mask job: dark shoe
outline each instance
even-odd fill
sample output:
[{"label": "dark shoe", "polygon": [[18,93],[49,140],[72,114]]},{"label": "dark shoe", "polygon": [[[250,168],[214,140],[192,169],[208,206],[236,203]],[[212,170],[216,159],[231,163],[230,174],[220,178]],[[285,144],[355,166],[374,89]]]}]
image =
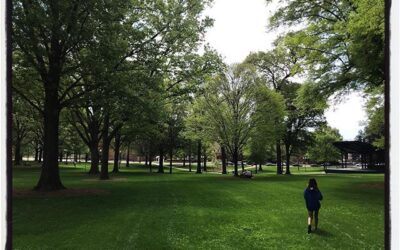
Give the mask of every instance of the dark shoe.
[{"label": "dark shoe", "polygon": [[312,233],[311,232],[311,225],[309,225],[308,228],[308,234]]}]

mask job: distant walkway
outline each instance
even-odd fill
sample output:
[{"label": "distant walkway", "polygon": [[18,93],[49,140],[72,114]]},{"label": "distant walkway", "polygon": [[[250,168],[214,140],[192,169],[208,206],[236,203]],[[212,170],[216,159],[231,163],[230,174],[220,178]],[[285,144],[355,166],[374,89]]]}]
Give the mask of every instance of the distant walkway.
[{"label": "distant walkway", "polygon": [[383,169],[362,169],[358,167],[348,167],[346,168],[328,168],[324,171],[327,173],[385,173],[385,170]]},{"label": "distant walkway", "polygon": [[[183,171],[189,172],[189,169],[181,168],[173,166],[171,167],[174,169],[175,169]],[[221,172],[209,171],[203,171],[202,169],[202,173],[218,174],[221,174]],[[190,171],[195,173],[196,172],[196,168],[195,168]]]}]

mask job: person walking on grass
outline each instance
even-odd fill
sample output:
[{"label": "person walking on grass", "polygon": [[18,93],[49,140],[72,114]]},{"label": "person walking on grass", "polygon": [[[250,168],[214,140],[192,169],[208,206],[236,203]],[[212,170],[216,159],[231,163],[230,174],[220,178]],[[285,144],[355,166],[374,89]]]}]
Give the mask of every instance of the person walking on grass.
[{"label": "person walking on grass", "polygon": [[318,216],[319,210],[321,206],[320,202],[323,198],[322,194],[318,188],[316,180],[313,178],[308,180],[310,181],[309,182],[307,187],[304,191],[304,198],[306,203],[306,207],[308,211],[308,233],[311,233],[311,227],[314,217],[315,230],[317,230],[318,224]]}]

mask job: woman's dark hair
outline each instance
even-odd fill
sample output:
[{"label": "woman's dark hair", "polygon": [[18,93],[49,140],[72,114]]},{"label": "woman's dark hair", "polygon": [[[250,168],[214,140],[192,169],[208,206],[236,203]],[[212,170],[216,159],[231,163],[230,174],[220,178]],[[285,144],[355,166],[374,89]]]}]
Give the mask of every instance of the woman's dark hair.
[{"label": "woman's dark hair", "polygon": [[309,179],[309,181],[307,189],[311,189],[312,188],[317,190],[318,188],[316,180],[314,178],[310,178],[312,179]]}]

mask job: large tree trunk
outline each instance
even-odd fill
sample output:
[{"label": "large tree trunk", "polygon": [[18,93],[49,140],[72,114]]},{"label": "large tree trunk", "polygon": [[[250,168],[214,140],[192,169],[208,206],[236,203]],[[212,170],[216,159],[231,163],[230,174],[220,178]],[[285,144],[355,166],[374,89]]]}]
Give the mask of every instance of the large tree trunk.
[{"label": "large tree trunk", "polygon": [[243,158],[243,154],[241,154],[241,164],[242,172],[244,172],[244,165]]},{"label": "large tree trunk", "polygon": [[126,161],[126,165],[127,169],[129,166],[129,162],[130,158],[129,160],[130,149],[130,145],[129,143],[127,149]]},{"label": "large tree trunk", "polygon": [[115,143],[114,150],[115,148],[114,155],[114,162],[113,173],[118,173],[119,171],[119,166],[120,150],[121,140],[121,136],[119,132],[117,132],[115,136]]},{"label": "large tree trunk", "polygon": [[238,176],[238,151],[235,147],[234,153],[233,151],[233,155],[232,158],[233,156],[234,170],[234,175],[237,176]]},{"label": "large tree trunk", "polygon": [[35,149],[34,161],[37,162],[38,161],[39,149],[39,144],[40,143],[36,142]]},{"label": "large tree trunk", "polygon": [[221,146],[221,150],[222,164],[222,174],[227,174],[227,166],[226,157],[227,159],[226,154],[225,147],[223,146]]},{"label": "large tree trunk", "polygon": [[98,144],[98,141],[92,141],[92,143],[90,147],[91,160],[91,164],[90,169],[88,173],[91,174],[98,174],[99,172],[99,162],[100,156]]},{"label": "large tree trunk", "polygon": [[162,147],[160,147],[159,152],[160,150],[159,154],[160,152],[159,156],[159,160],[158,173],[164,173],[163,161],[164,159],[163,160],[164,156],[164,153]]},{"label": "large tree trunk", "polygon": [[192,163],[191,156],[192,158],[191,151],[191,147],[190,145],[189,152],[189,172],[192,172]]},{"label": "large tree trunk", "polygon": [[173,151],[171,148],[169,154],[170,160],[169,173],[172,174],[172,170],[173,160],[172,156],[173,158]]},{"label": "large tree trunk", "polygon": [[282,168],[282,163],[281,158],[282,160],[281,153],[281,149],[279,139],[276,144],[276,149],[277,165],[277,174],[281,174],[283,173]]},{"label": "large tree trunk", "polygon": [[21,163],[21,141],[18,137],[15,145],[15,155],[14,157],[15,165],[20,165]]},{"label": "large tree trunk", "polygon": [[290,144],[285,144],[286,154],[286,173],[284,173],[288,175],[292,174],[290,172]]},{"label": "large tree trunk", "polygon": [[108,158],[109,153],[109,149],[111,138],[109,138],[109,116],[107,113],[104,118],[103,134],[103,138],[102,153],[101,164],[100,179],[103,180],[108,180],[109,178],[108,168],[108,164],[109,156]]},{"label": "large tree trunk", "polygon": [[38,162],[41,163],[42,161],[42,157],[43,151],[41,147],[39,150]]},{"label": "large tree trunk", "polygon": [[152,160],[153,157],[150,153],[149,158],[149,169],[151,174],[152,172],[152,164],[153,158]]},{"label": "large tree trunk", "polygon": [[204,159],[203,168],[204,172],[207,172],[207,155],[205,147],[204,150]]},{"label": "large tree trunk", "polygon": [[201,149],[202,147],[201,142],[202,141],[198,140],[197,157],[197,169],[196,173],[202,173],[201,168]]},{"label": "large tree trunk", "polygon": [[59,131],[59,116],[60,108],[58,100],[58,81],[55,79],[51,79],[45,88],[44,118],[44,136],[43,140],[44,144],[43,151],[43,155],[44,159],[40,177],[38,182],[34,189],[37,190],[57,190],[65,188],[61,182],[59,172],[58,159]]}]

